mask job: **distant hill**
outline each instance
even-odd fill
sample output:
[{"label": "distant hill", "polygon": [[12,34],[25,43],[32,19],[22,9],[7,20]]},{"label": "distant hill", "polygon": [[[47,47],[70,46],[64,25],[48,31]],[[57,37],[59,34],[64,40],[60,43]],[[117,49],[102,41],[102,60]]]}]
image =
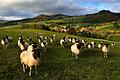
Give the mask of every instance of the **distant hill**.
[{"label": "distant hill", "polygon": [[66,17],[70,17],[68,15],[58,14],[48,15],[43,14],[39,15],[33,18],[36,20],[41,21],[51,20],[55,20],[62,19]]},{"label": "distant hill", "polygon": [[8,22],[6,20],[0,20],[0,23]]},{"label": "distant hill", "polygon": [[94,14],[90,14],[84,15],[87,17],[83,20],[85,20],[85,22],[94,23],[102,23],[106,22],[119,21],[120,19],[120,13],[117,13],[111,12],[108,10],[101,10],[103,11],[98,11],[100,12]]},{"label": "distant hill", "polygon": [[[42,14],[37,16],[36,16],[32,18],[28,18],[20,20],[13,21],[9,21],[4,23],[0,23],[0,27],[3,26],[9,26],[18,24],[23,23],[37,22],[41,21],[54,20],[62,19],[68,17],[69,17],[69,16],[61,14],[57,14],[49,15]],[[2,21],[1,20],[1,22],[2,22]]]}]

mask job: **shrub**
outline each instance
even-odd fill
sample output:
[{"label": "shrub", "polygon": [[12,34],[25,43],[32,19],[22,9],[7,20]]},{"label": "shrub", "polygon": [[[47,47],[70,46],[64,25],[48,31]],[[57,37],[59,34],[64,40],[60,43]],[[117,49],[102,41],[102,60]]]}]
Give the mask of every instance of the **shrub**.
[{"label": "shrub", "polygon": [[28,28],[35,29],[39,29],[46,30],[50,30],[50,29],[47,25],[36,23],[38,24],[22,24],[21,30],[22,29]]},{"label": "shrub", "polygon": [[107,40],[116,41],[118,41],[119,43],[120,39],[120,34],[110,34],[107,36]]}]

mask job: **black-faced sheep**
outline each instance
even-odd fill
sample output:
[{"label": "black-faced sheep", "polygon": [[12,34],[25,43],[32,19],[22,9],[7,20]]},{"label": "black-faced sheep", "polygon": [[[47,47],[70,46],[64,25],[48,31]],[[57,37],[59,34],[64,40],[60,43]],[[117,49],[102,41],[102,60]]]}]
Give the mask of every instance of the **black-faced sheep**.
[{"label": "black-faced sheep", "polygon": [[48,45],[48,42],[45,40],[41,43],[41,46],[44,50],[45,53]]},{"label": "black-faced sheep", "polygon": [[107,59],[108,58],[109,50],[108,44],[104,44],[102,48],[102,51],[105,59]]},{"label": "black-faced sheep", "polygon": [[2,38],[1,43],[3,46],[8,46],[9,41],[5,38]]},{"label": "black-faced sheep", "polygon": [[92,48],[96,48],[95,47],[96,42],[92,41],[94,42],[91,42],[92,46]]},{"label": "black-faced sheep", "polygon": [[32,67],[35,66],[36,73],[37,75],[37,69],[36,71],[38,64],[39,66],[40,60],[40,50],[38,49],[34,49],[30,52],[31,51],[23,51],[20,55],[21,63],[23,66],[23,70],[25,73],[25,66],[28,66],[30,68],[29,75],[30,77],[31,75]]},{"label": "black-faced sheep", "polygon": [[92,44],[90,42],[88,45],[89,50],[90,49],[92,48]]},{"label": "black-faced sheep", "polygon": [[98,44],[98,48],[101,49],[103,46],[103,42],[102,42]]},{"label": "black-faced sheep", "polygon": [[80,49],[82,45],[82,43],[76,43],[71,46],[71,49],[72,55],[73,53],[76,57],[77,60],[78,58],[79,53],[80,55]]},{"label": "black-faced sheep", "polygon": [[19,40],[18,41],[18,46],[21,50],[22,51],[28,50],[26,49],[28,48],[29,44],[22,39],[21,39]]},{"label": "black-faced sheep", "polygon": [[7,45],[13,41],[13,38],[9,36],[4,36],[6,37],[2,38],[1,43],[2,45],[9,46]]},{"label": "black-faced sheep", "polygon": [[61,39],[60,42],[61,47],[65,47],[64,46],[67,42],[66,37],[65,37]]}]

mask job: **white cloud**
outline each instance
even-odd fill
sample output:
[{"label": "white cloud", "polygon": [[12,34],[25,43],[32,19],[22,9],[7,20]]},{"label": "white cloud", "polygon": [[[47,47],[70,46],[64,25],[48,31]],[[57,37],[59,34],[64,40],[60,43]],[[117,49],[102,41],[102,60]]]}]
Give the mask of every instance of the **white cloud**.
[{"label": "white cloud", "polygon": [[20,20],[26,18],[24,17],[11,16],[0,16],[0,20],[6,20],[10,21],[11,20]]}]

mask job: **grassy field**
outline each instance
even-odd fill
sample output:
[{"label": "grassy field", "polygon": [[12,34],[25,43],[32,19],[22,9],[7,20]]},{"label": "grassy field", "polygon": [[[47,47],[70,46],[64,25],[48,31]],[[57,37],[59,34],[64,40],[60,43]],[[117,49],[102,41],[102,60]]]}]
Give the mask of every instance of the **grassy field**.
[{"label": "grassy field", "polygon": [[[90,49],[92,50],[87,49],[83,49],[82,48],[80,57],[77,61],[71,54],[70,47],[70,45],[66,45],[65,48],[62,48],[59,44],[59,39],[69,34],[52,32],[41,30],[32,30],[28,29],[22,30],[22,34],[20,29],[7,29],[5,30],[0,30],[0,39],[4,36],[6,35],[11,36],[14,38],[14,42],[10,45],[9,46],[7,50],[3,47],[5,46],[0,45],[0,80],[119,80],[120,78],[120,43],[116,43],[116,46],[112,47],[110,47],[110,52],[109,59],[106,61],[104,60],[100,50],[98,49]],[[41,57],[41,63],[39,67],[38,68],[38,74],[36,75],[35,76],[34,71],[33,69],[32,76],[29,77],[28,75],[28,71],[25,73],[23,73],[22,69],[22,65],[21,65],[19,56],[21,52],[18,47],[17,44],[18,36],[23,35],[25,39],[29,36],[31,35],[35,41],[37,40],[36,36],[36,32],[41,32],[45,34],[43,35],[51,35],[55,33],[57,37],[56,36],[57,40],[56,43],[52,44],[49,44],[48,48],[47,49],[47,53],[44,53],[42,50]],[[100,40],[92,39],[86,39],[89,41],[93,40],[97,42],[101,41]],[[71,36],[73,35],[68,35]],[[110,41],[105,41],[108,42]]]}]

